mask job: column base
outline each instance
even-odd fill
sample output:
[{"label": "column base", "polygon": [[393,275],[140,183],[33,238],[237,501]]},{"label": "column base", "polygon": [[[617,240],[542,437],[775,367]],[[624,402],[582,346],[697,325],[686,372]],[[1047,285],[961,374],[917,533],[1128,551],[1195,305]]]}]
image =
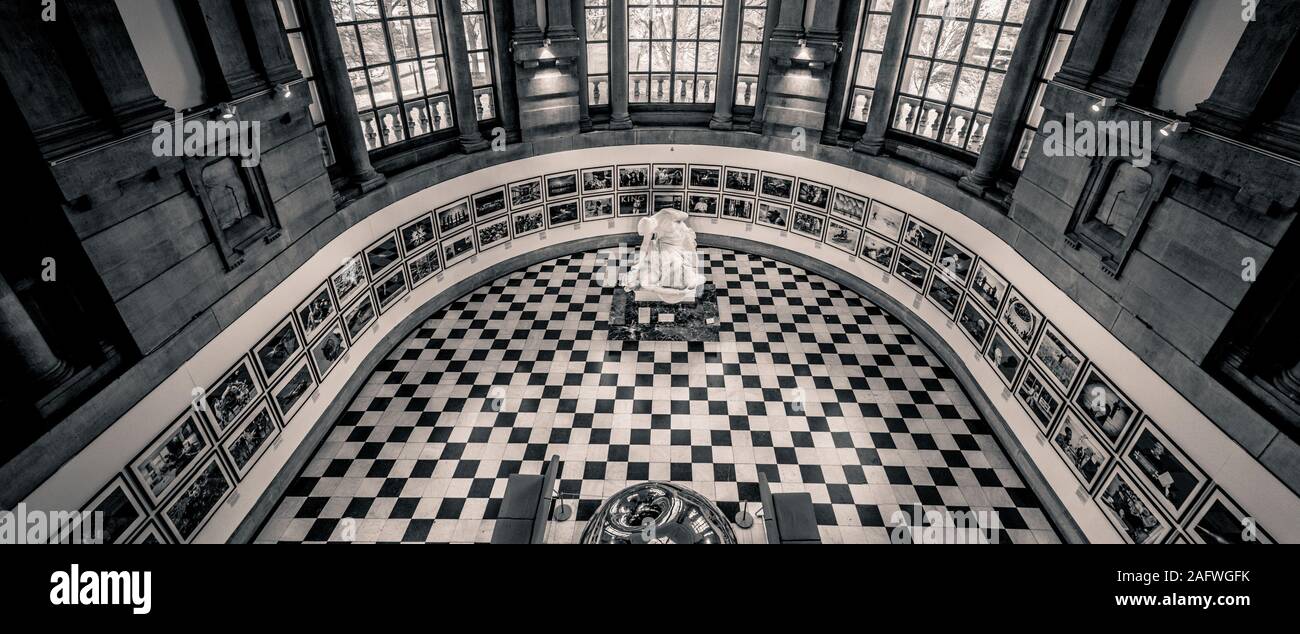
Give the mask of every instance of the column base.
[{"label": "column base", "polygon": [[873,156],[878,156],[884,151],[884,139],[867,141],[860,138],[851,148],[856,152],[862,153]]},{"label": "column base", "polygon": [[363,195],[381,187],[386,184],[386,178],[381,174],[373,170],[368,172],[352,176],[348,178],[348,182],[349,186],[355,188],[359,195]]},{"label": "column base", "polygon": [[984,197],[988,192],[996,187],[996,181],[991,177],[973,172],[965,175],[958,179],[957,184],[960,189],[978,197]]},{"label": "column base", "polygon": [[733,128],[733,120],[731,115],[720,116],[716,114],[710,119],[709,126],[710,129],[724,131],[731,131]]},{"label": "column base", "polygon": [[463,153],[469,154],[478,152],[487,149],[491,144],[480,136],[474,137],[469,137],[463,136],[458,139]]},{"label": "column base", "polygon": [[633,123],[630,117],[626,115],[620,118],[612,115],[609,124],[609,130],[623,130],[632,129]]},{"label": "column base", "polygon": [[1244,128],[1243,122],[1249,117],[1249,113],[1235,112],[1228,108],[1214,105],[1207,101],[1199,104],[1195,110],[1187,114],[1187,118],[1194,126],[1230,135],[1240,134]]}]

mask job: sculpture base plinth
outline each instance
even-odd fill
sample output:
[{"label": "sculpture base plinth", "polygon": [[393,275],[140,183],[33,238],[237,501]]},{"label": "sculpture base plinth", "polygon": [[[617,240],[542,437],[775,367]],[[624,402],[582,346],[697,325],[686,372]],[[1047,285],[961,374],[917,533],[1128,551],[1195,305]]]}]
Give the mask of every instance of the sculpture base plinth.
[{"label": "sculpture base plinth", "polygon": [[607,339],[621,341],[719,341],[719,323],[716,290],[711,283],[706,283],[699,296],[692,302],[670,303],[658,301],[638,301],[636,292],[629,293],[622,288],[615,288],[610,311],[610,331]]}]

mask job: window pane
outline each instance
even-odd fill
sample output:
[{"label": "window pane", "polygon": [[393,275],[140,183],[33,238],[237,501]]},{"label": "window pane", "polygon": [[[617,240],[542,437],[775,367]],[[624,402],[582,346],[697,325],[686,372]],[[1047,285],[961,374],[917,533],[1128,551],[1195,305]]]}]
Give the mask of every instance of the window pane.
[{"label": "window pane", "polygon": [[588,74],[604,74],[608,73],[608,43],[592,43],[587,45],[588,63]]}]

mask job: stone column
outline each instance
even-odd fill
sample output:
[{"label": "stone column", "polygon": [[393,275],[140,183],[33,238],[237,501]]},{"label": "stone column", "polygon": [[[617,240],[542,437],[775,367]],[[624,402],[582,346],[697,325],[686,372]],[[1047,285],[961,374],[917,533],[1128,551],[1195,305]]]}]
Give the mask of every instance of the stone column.
[{"label": "stone column", "polygon": [[736,71],[741,17],[740,0],[724,0],[722,16],[722,24],[719,61],[715,95],[715,111],[709,123],[709,128],[717,130],[731,130],[736,86]]},{"label": "stone column", "polygon": [[273,84],[283,84],[298,80],[302,76],[289,49],[287,40],[280,26],[274,5],[275,0],[243,0],[242,4],[247,15],[255,44],[258,59],[268,81]]},{"label": "stone column", "polygon": [[[828,103],[826,117],[822,134],[822,142],[828,144],[837,144],[844,115],[844,105],[848,97],[852,80],[851,75],[854,71],[854,61],[860,64],[855,50],[845,56],[844,63],[838,65],[833,76]],[[850,37],[842,44],[846,47],[855,46],[851,34],[862,30],[866,23],[861,18],[863,0],[848,0],[843,5],[842,16],[843,32]],[[865,37],[865,33],[859,33],[859,37]]]},{"label": "stone column", "polygon": [[962,189],[979,196],[994,185],[999,171],[1005,166],[1010,153],[1014,151],[1020,127],[1025,118],[1029,100],[1034,87],[1039,65],[1045,50],[1050,47],[1054,39],[1053,26],[1063,0],[1037,0],[1030,4],[997,100],[975,168],[959,179],[958,184]]},{"label": "stone column", "polygon": [[[201,64],[205,71],[205,84],[216,99],[236,99],[267,88],[269,84],[254,66],[240,24],[240,20],[233,3],[228,0],[192,0],[178,3],[193,41]],[[301,5],[308,5],[313,3],[305,2]]]},{"label": "stone column", "polygon": [[578,24],[583,24],[583,28],[577,30],[580,54],[575,74],[578,81],[579,113],[579,130],[584,133],[593,130],[593,123],[590,116],[590,103],[588,71],[588,43],[585,22],[585,9],[583,5],[583,0],[571,0],[572,11]]},{"label": "stone column", "polygon": [[573,23],[572,3],[566,0],[546,0],[548,21],[546,36],[553,40],[564,40],[579,39]]},{"label": "stone column", "polygon": [[628,108],[629,93],[628,78],[628,38],[627,23],[628,17],[626,0],[609,0],[610,18],[609,24],[610,32],[609,48],[610,62],[610,92],[609,96],[611,110],[609,128],[613,130],[623,130],[633,128]]},{"label": "stone column", "polygon": [[1256,19],[1248,24],[1214,90],[1188,117],[1196,125],[1231,135],[1238,134],[1247,126],[1276,77],[1287,72],[1282,66],[1300,31],[1300,4],[1291,0],[1263,0],[1257,7]]},{"label": "stone column", "polygon": [[1088,4],[1073,37],[1068,54],[1054,80],[1081,89],[1086,89],[1101,71],[1098,67],[1124,5],[1128,0],[1089,0]]},{"label": "stone column", "polygon": [[890,124],[899,76],[906,50],[906,42],[915,0],[894,0],[885,46],[880,60],[878,76],[864,132],[852,149],[871,155],[879,155],[883,149],[885,136]]},{"label": "stone column", "polygon": [[155,95],[115,3],[98,0],[65,0],[60,17],[67,20],[101,86],[114,122],[122,134],[130,134],[150,127],[155,120],[172,118],[174,111]]},{"label": "stone column", "polygon": [[753,112],[749,126],[749,131],[756,133],[761,133],[764,125],[763,116],[767,95],[767,86],[771,63],[771,36],[775,31],[779,22],[780,16],[779,5],[781,0],[769,0],[764,27],[764,40],[758,72],[756,93],[754,101]]},{"label": "stone column", "polygon": [[1251,136],[1265,147],[1293,157],[1300,157],[1300,88],[1291,95],[1290,100],[1277,118],[1267,122]]},{"label": "stone column", "polygon": [[54,353],[23,305],[4,278],[0,275],[0,348],[5,350],[4,356],[10,360],[12,371],[17,372],[25,385],[34,387],[41,392],[56,385],[71,373],[71,367]]},{"label": "stone column", "polygon": [[326,117],[337,164],[351,187],[355,187],[363,194],[384,185],[386,179],[373,168],[365,142],[339,37],[330,8],[326,3],[302,2],[301,6],[303,14],[303,27],[310,32],[316,47],[314,59],[316,80],[322,109]]},{"label": "stone column", "polygon": [[1293,366],[1280,372],[1274,380],[1274,384],[1289,398],[1300,404],[1300,361]]},{"label": "stone column", "polygon": [[1166,60],[1191,4],[1180,0],[1144,0],[1134,4],[1121,36],[1114,47],[1108,70],[1089,86],[1095,92],[1122,100],[1144,100],[1153,94],[1155,81]]},{"label": "stone column", "polygon": [[449,68],[457,126],[460,134],[458,139],[463,152],[472,153],[486,149],[489,145],[479,130],[474,101],[472,81],[469,70],[469,60],[464,27],[464,20],[459,0],[439,0],[439,9],[447,37],[447,63]]},{"label": "stone column", "polygon": [[510,63],[511,36],[510,17],[512,13],[510,0],[492,0],[490,16],[494,26],[494,40],[500,74],[498,81],[498,94],[500,98],[499,115],[508,140],[516,142],[519,138],[519,123],[518,100],[516,90],[516,75],[513,64]]}]

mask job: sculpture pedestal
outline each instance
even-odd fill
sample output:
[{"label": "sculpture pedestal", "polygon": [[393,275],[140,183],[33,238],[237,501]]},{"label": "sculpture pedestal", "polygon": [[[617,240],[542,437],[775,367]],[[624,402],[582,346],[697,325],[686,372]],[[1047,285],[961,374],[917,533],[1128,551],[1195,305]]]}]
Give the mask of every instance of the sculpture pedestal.
[{"label": "sculpture pedestal", "polygon": [[615,288],[610,313],[609,340],[626,341],[644,340],[653,341],[719,341],[719,321],[715,286],[706,282],[700,295],[694,302],[670,303],[655,301],[637,301],[635,292],[629,293],[621,288]]}]

